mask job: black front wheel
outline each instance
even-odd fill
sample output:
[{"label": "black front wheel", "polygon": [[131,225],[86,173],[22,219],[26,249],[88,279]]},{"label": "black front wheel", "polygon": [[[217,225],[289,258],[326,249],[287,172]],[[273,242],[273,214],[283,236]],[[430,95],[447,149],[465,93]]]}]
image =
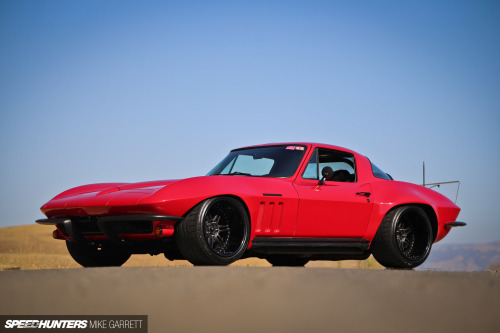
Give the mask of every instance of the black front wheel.
[{"label": "black front wheel", "polygon": [[227,265],[239,259],[243,254],[248,246],[250,234],[250,224],[248,215],[242,203],[237,199],[230,197],[214,197],[206,200],[194,207],[177,227],[175,233],[175,239],[180,252],[188,261],[195,265]]},{"label": "black front wheel", "polygon": [[384,218],[372,243],[372,251],[375,258],[381,265],[390,268],[398,268],[409,269],[414,268],[422,264],[427,258],[430,252],[433,241],[431,224],[427,215],[422,208],[415,206],[400,206],[390,211]]},{"label": "black front wheel", "polygon": [[131,253],[121,248],[110,243],[101,244],[100,246],[95,246],[88,244],[82,244],[66,240],[66,246],[71,256],[76,262],[85,267],[121,266],[131,257]]}]

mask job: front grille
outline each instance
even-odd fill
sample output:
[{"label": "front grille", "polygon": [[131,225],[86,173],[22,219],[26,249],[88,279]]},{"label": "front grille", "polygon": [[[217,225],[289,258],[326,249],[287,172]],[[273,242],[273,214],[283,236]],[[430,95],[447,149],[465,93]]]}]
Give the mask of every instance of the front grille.
[{"label": "front grille", "polygon": [[92,219],[86,221],[72,220],[76,227],[82,235],[100,235],[104,234],[99,230],[96,219]]},{"label": "front grille", "polygon": [[[153,221],[135,221],[114,221],[104,222],[110,227],[110,231],[116,234],[143,234],[152,233],[153,229]],[[87,218],[73,218],[71,219],[75,229],[82,235],[103,235],[103,232],[99,228],[96,218],[89,217]],[[64,231],[68,234],[67,230]]]},{"label": "front grille", "polygon": [[153,230],[153,221],[126,221],[124,222],[112,222],[113,224],[112,229],[115,233],[120,234],[138,234],[151,233]]}]

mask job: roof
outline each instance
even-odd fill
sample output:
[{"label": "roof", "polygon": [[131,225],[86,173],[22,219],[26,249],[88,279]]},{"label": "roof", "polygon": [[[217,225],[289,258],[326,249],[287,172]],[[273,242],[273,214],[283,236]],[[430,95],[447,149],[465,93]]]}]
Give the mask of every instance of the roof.
[{"label": "roof", "polygon": [[284,142],[280,143],[270,143],[248,146],[233,149],[232,151],[237,150],[260,147],[269,146],[290,146],[303,145],[308,147],[309,148],[314,148],[318,147],[330,149],[343,151],[358,155],[360,155],[358,153],[352,150],[342,147],[328,144],[309,142]]}]

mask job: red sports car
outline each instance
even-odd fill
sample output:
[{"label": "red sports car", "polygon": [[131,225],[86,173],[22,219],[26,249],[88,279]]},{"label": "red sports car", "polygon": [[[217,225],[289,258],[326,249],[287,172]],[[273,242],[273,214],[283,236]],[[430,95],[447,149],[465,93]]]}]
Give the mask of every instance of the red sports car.
[{"label": "red sports car", "polygon": [[256,257],[265,259],[275,266],[302,266],[311,260],[364,260],[372,254],[379,263],[390,268],[413,268],[423,263],[429,255],[432,244],[444,238],[452,227],[466,225],[455,220],[461,209],[444,196],[423,186],[397,181],[374,165],[368,158],[346,148],[316,143],[284,143],[261,145],[235,149],[205,176],[176,180],[155,181],[139,183],[109,183],[80,186],[59,194],[40,208],[48,219],[39,219],[37,223],[55,225],[53,238],[65,240],[70,255],[82,266],[121,266],[133,254],[164,254],[169,260],[186,259],[196,265],[227,265],[241,258]]}]

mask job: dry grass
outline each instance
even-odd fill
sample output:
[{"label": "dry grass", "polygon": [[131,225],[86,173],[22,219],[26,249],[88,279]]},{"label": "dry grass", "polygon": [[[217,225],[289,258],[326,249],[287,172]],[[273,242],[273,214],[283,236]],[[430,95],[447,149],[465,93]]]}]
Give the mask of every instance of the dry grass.
[{"label": "dry grass", "polygon": [[[53,240],[52,235],[53,227],[33,224],[29,225],[0,228],[0,270],[20,270],[71,268],[78,268],[82,266],[73,261],[66,249],[65,242],[60,240]],[[124,266],[150,266],[154,267],[167,266],[192,266],[188,261],[169,261],[162,255],[155,256],[145,255],[133,255]],[[364,269],[373,269],[382,268],[371,256],[368,260],[362,261],[341,261],[337,262],[325,261],[316,261],[308,263],[307,267],[361,268]],[[235,262],[230,266],[251,267],[269,267],[271,266],[267,261],[254,258],[240,260]]]},{"label": "dry grass", "polygon": [[493,265],[492,265],[487,268],[487,270],[495,272],[500,272],[500,263],[498,263]]}]

